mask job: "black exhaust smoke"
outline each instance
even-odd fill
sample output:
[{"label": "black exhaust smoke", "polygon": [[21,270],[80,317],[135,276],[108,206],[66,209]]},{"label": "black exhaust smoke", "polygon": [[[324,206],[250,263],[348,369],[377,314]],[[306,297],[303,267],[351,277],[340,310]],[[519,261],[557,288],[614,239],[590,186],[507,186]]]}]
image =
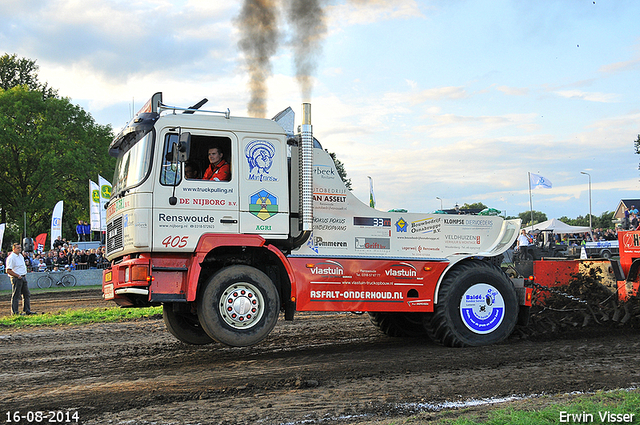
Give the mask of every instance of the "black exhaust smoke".
[{"label": "black exhaust smoke", "polygon": [[[256,117],[266,117],[266,104],[268,96],[267,80],[271,74],[271,58],[277,51],[280,34],[278,19],[277,0],[245,0],[240,15],[237,20],[238,25],[241,35],[239,45],[245,56],[249,74],[249,87],[251,96],[248,108],[249,115]],[[311,97],[312,85],[312,77],[316,68],[321,46],[321,42],[326,32],[325,16],[323,6],[324,0],[283,0],[286,17],[292,27],[294,33],[291,38],[296,69],[296,77],[300,86],[303,101],[309,101]]]},{"label": "black exhaust smoke", "polygon": [[245,54],[249,72],[249,85],[251,97],[248,107],[248,114],[255,117],[265,117],[266,113],[267,88],[266,82],[271,73],[271,66],[270,59],[276,52],[278,45],[278,26],[275,0],[246,0],[243,6],[238,21],[241,37],[239,44],[240,48]]},{"label": "black exhaust smoke", "polygon": [[326,26],[324,10],[320,0],[288,0],[287,11],[287,17],[294,30],[294,36],[292,42],[296,72],[296,77],[300,86],[303,103],[311,101],[311,94],[313,85],[312,78],[315,72],[317,65],[317,60],[321,52],[321,42],[326,32]]}]

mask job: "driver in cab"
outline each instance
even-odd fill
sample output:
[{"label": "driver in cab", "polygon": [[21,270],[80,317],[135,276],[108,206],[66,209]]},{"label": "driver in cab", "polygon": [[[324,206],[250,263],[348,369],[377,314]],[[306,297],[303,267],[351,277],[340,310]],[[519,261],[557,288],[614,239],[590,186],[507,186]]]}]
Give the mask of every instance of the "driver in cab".
[{"label": "driver in cab", "polygon": [[221,181],[230,181],[230,167],[228,162],[223,157],[223,153],[219,147],[213,147],[208,150],[208,159],[210,163],[205,172],[203,178],[204,180]]}]

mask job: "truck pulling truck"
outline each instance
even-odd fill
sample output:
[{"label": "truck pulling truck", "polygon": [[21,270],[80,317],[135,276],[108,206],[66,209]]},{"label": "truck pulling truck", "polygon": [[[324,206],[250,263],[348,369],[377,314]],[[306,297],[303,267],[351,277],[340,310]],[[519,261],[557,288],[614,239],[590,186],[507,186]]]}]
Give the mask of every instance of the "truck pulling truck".
[{"label": "truck pulling truck", "polygon": [[[476,346],[496,343],[506,338],[518,323],[526,322],[532,289],[524,278],[509,278],[498,266],[520,231],[520,220],[507,220],[497,216],[450,215],[378,211],[359,201],[343,184],[332,159],[312,134],[310,104],[303,104],[302,124],[294,135],[294,112],[288,107],[272,120],[231,116],[229,110],[221,112],[200,110],[206,99],[187,109],[163,104],[161,93],[156,93],[110,144],[109,153],[117,158],[111,199],[107,205],[107,257],[111,265],[103,273],[103,297],[125,307],[163,306],[163,316],[168,331],[187,344],[207,344],[215,341],[232,346],[247,346],[260,342],[272,331],[280,314],[292,321],[296,311],[368,312],[372,323],[389,336],[427,336],[447,346]],[[202,171],[208,166],[207,151],[215,146],[230,166],[229,181],[202,180]],[[184,173],[187,167],[200,170],[199,178]]]}]

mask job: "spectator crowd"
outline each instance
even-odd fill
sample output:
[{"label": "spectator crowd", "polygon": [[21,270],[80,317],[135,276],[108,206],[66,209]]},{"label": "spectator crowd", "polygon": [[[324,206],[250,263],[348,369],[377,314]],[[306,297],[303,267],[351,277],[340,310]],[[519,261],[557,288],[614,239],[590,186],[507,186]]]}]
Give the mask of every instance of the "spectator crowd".
[{"label": "spectator crowd", "polygon": [[[67,270],[77,270],[100,269],[108,267],[109,263],[105,256],[105,250],[104,246],[90,249],[80,249],[78,245],[65,239],[59,238],[54,241],[53,249],[47,252],[40,252],[36,250],[32,252],[22,252],[28,272],[60,271]],[[1,272],[5,272],[6,268],[6,260],[10,252],[0,252]]]}]

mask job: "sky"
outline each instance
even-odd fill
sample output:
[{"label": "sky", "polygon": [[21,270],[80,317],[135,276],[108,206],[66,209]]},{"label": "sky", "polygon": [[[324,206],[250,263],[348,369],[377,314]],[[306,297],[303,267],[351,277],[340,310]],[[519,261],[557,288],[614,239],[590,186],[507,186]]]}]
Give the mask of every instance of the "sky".
[{"label": "sky", "polygon": [[[480,202],[513,217],[532,208],[552,218],[586,216],[591,209],[594,216],[616,209],[621,199],[640,198],[640,155],[635,155],[634,142],[640,133],[640,1],[632,0],[576,0],[523,2],[518,0],[321,0],[324,29],[315,40],[310,87],[304,92],[296,80],[295,52],[300,43],[285,11],[285,0],[274,0],[277,24],[277,46],[264,68],[267,119],[291,105],[299,119],[302,101],[311,101],[314,136],[344,163],[356,196],[368,203],[370,175],[373,180],[378,210],[403,208],[416,213]],[[97,122],[119,131],[152,94],[161,90],[166,104],[188,107],[206,96],[209,100],[204,110],[230,110],[232,115],[247,116],[251,97],[248,69],[239,22],[243,1],[179,0],[0,0],[0,52],[36,60],[40,79],[89,112]],[[538,174],[552,182],[552,188],[529,189],[528,173]]]}]

